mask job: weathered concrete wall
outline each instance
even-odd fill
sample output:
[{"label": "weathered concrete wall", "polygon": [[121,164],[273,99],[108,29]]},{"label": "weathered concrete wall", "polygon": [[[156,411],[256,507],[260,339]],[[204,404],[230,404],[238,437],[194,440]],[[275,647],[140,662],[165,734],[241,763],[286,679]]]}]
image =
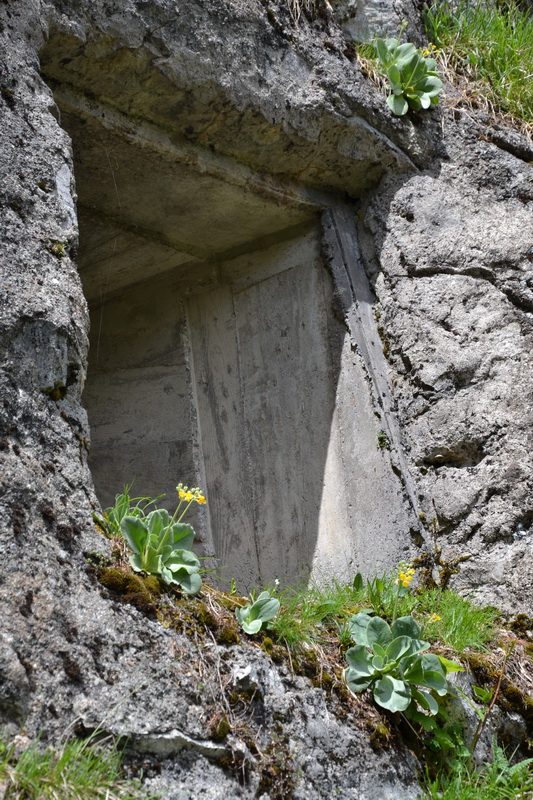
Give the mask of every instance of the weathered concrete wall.
[{"label": "weathered concrete wall", "polygon": [[[166,361],[179,379],[179,334],[167,347],[156,332],[146,356],[114,328],[148,292],[138,282],[172,268],[189,270],[226,250],[281,232],[284,214],[297,213],[287,227],[298,226],[326,209],[322,256],[313,247],[309,277],[279,288],[279,311],[295,322],[322,319],[313,336],[331,371],[321,384],[328,418],[318,417],[323,484],[313,554],[322,555],[345,527],[365,522],[368,534],[350,542],[341,558],[373,568],[415,542],[417,505],[435,520],[446,555],[473,555],[456,580],[509,608],[529,610],[531,599],[531,472],[529,438],[532,190],[530,144],[445,106],[415,120],[391,118],[382,99],[353,65],[341,29],[324,17],[294,28],[285,9],[253,3],[191,2],[183,13],[167,0],[119,3],[19,1],[2,5],[2,241],[0,325],[2,356],[0,545],[2,549],[0,696],[2,723],[58,734],[75,713],[92,726],[146,678],[156,688],[136,698],[109,727],[143,741],[168,741],[191,748],[185,758],[172,757],[162,766],[161,787],[177,784],[175,797],[191,783],[201,791],[237,792],[235,779],[222,770],[210,749],[208,722],[197,710],[198,687],[186,673],[190,645],[143,616],[100,595],[86,574],[84,552],[103,547],[90,518],[97,503],[87,462],[89,430],[80,400],[87,367],[87,310],[75,262],[77,244],[72,152],[62,124],[73,132],[78,174],[95,173],[92,182],[80,178],[81,268],[92,303],[106,312],[101,327],[93,322],[97,356],[91,405],[102,436],[101,459],[105,457],[105,413],[98,388],[98,368],[115,372],[118,359],[128,358],[126,369],[162,376]],[[275,673],[264,678],[264,694],[288,709],[284,724],[302,757],[301,797],[324,797],[341,786],[345,795],[362,798],[413,797],[412,771],[373,754],[350,719],[342,735],[316,690]],[[206,173],[202,209],[208,209],[212,174],[246,200],[276,194],[280,203],[255,204],[252,229],[241,230],[243,217],[226,214],[213,252],[213,226],[184,239],[186,214],[159,213],[137,159],[121,191],[114,188],[119,157],[128,165],[127,147],[145,148],[148,129],[164,156],[146,153],[150,172],[162,176],[180,161],[180,176]],[[265,302],[254,280],[239,293],[207,285],[204,300],[196,290],[184,300],[190,318],[218,292],[254,296],[255,310]],[[240,333],[252,343],[246,370],[251,376],[261,352],[261,325],[241,312]],[[361,251],[381,305],[377,309],[362,277],[353,225],[353,201],[359,202]],[[205,330],[192,337],[192,366],[207,369],[200,333],[214,337],[212,314]],[[318,355],[302,365],[301,348],[296,359],[301,375],[328,370]],[[241,249],[219,260],[228,269],[256,259]],[[371,446],[377,429],[387,431],[393,450],[384,454]],[[290,296],[316,300],[295,320]],[[263,418],[250,397],[249,416],[271,428],[275,407]],[[112,162],[96,156],[92,135],[97,133]],[[177,380],[171,391],[173,415],[183,401]],[[357,496],[361,472],[375,491]],[[346,481],[336,495],[335,478],[342,460]],[[316,757],[325,750],[342,759],[342,775],[334,761]],[[57,96],[60,111],[39,74],[40,68]],[[143,204],[151,215],[149,230],[138,213]],[[167,179],[162,197],[173,198],[174,183]],[[151,432],[152,443],[162,444],[162,427]],[[171,442],[186,441],[177,424]],[[204,432],[211,406],[204,400]],[[123,429],[121,443],[135,448]],[[271,239],[249,253],[273,246]],[[138,317],[128,330],[142,330]],[[176,669],[176,651],[186,655]]]}]

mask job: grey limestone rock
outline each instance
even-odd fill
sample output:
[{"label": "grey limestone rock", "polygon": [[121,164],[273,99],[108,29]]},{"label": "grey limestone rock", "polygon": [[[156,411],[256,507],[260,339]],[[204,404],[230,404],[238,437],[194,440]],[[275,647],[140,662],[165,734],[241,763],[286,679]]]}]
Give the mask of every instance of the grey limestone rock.
[{"label": "grey limestone rock", "polygon": [[[107,547],[91,518],[100,509],[87,459],[91,435],[81,397],[87,374],[89,314],[77,267],[77,213],[98,232],[110,219],[76,201],[71,140],[63,127],[75,106],[81,120],[72,129],[88,151],[97,123],[102,142],[131,142],[140,131],[158,144],[157,169],[170,151],[204,175],[220,171],[227,183],[254,189],[246,198],[268,197],[263,213],[281,229],[280,217],[295,214],[290,227],[311,240],[318,211],[344,203],[358,219],[360,250],[375,293],[347,312],[339,282],[319,284],[331,315],[320,318],[329,345],[346,334],[342,359],[360,372],[341,397],[344,426],[326,454],[330,459],[353,433],[346,409],[366,414],[365,431],[374,445],[349,462],[375,486],[370,512],[392,495],[396,554],[438,544],[447,558],[468,555],[454,584],[510,611],[530,610],[533,597],[531,475],[531,375],[533,306],[532,175],[530,143],[477,115],[445,107],[412,119],[393,119],[379,93],[352,62],[349,42],[331,14],[294,23],[285,5],[251,0],[178,3],[173,1],[15,0],[0,5],[1,221],[0,304],[0,597],[0,721],[9,732],[22,723],[31,735],[54,740],[77,718],[87,731],[99,727],[130,739],[137,761],[146,759],[146,785],[169,799],[270,796],[260,782],[260,751],[295,765],[294,798],[323,798],[337,792],[355,800],[415,799],[416,761],[398,741],[387,751],[374,752],[356,714],[337,714],[323,691],[277,666],[250,644],[230,648],[177,635],[99,588],[87,570],[86,553]],[[223,744],[213,741],[199,672],[202,664],[255,692],[257,751],[236,733]],[[377,564],[384,552],[370,529],[359,543]],[[112,192],[111,170],[90,162],[98,189]],[[352,511],[361,498],[330,492],[329,516],[343,504]],[[169,239],[153,230],[152,261],[168,257]],[[357,2],[365,31],[384,5]],[[390,431],[391,454],[377,450],[372,424]],[[234,269],[239,293],[247,287],[238,251]],[[334,17],[350,19],[354,5],[335,5]],[[199,272],[199,294],[211,285],[212,271]],[[204,226],[195,241],[200,250],[210,237]],[[139,239],[127,239],[130,251],[141,258]],[[115,336],[112,347],[128,349],[129,339]],[[123,236],[138,237],[141,225],[130,224]],[[173,363],[176,348],[166,348],[163,366]],[[413,6],[394,6],[394,14],[414,14]],[[135,369],[153,366],[148,351]],[[424,512],[427,529],[421,532],[416,512]],[[131,180],[144,180],[132,161]],[[304,439],[311,441],[317,427],[308,426]],[[343,287],[350,296],[355,272]],[[338,248],[349,248],[341,230]]]}]

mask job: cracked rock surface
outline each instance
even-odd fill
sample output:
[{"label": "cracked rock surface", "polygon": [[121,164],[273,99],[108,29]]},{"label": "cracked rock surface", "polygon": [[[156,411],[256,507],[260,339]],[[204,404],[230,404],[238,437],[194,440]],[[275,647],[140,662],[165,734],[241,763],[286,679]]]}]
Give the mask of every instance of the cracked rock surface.
[{"label": "cracked rock surface", "polygon": [[445,126],[438,165],[411,177],[386,179],[367,205],[361,229],[379,303],[378,311],[390,367],[389,375],[406,450],[431,536],[449,557],[470,556],[455,579],[456,586],[474,590],[478,598],[512,611],[528,609],[533,590],[532,549],[533,545],[532,466],[533,225],[533,174],[525,152],[518,151],[518,156],[484,140],[482,128],[461,112],[444,113]]},{"label": "cracked rock surface", "polygon": [[[323,690],[273,663],[253,645],[230,648],[174,634],[99,588],[87,573],[85,553],[106,547],[90,516],[98,506],[86,460],[90,436],[81,397],[87,362],[88,312],[75,264],[77,240],[70,142],[59,121],[52,93],[42,78],[74,84],[120,110],[255,168],[359,201],[361,247],[377,298],[376,309],[404,451],[425,516],[427,548],[437,543],[446,557],[471,556],[454,579],[457,585],[509,611],[530,611],[533,598],[533,539],[531,409],[533,297],[533,155],[529,142],[478,117],[444,107],[411,120],[391,118],[379,93],[353,64],[341,29],[328,17],[292,26],[287,10],[272,3],[211,1],[178,6],[169,0],[114,2],[16,0],[0,5],[1,132],[0,393],[0,722],[9,734],[25,728],[52,741],[76,718],[88,729],[98,726],[132,739],[147,764],[147,785],[170,799],[259,796],[259,758],[238,734],[222,746],[213,739],[198,665],[257,692],[251,710],[258,717],[258,749],[295,762],[294,798],[328,798],[336,790],[352,800],[410,800],[417,796],[414,761],[400,743],[375,752],[355,710],[345,715],[331,708]],[[171,86],[176,105],[163,108],[157,98]],[[141,76],[139,93],[132,97],[125,89],[132,75]]]}]

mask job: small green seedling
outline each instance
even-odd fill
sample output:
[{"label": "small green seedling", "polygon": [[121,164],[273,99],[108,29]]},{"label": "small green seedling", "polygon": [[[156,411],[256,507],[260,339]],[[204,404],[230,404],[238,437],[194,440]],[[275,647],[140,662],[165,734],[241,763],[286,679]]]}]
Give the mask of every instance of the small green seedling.
[{"label": "small green seedling", "polygon": [[254,602],[248,604],[241,608],[237,608],[235,613],[238,620],[244,631],[249,634],[254,634],[260,631],[264,624],[272,619],[278,614],[280,607],[280,602],[275,598],[271,597],[269,591],[263,591]]},{"label": "small green seedling", "polygon": [[390,450],[390,443],[389,439],[387,435],[384,431],[378,431],[377,437],[378,447],[383,450]]},{"label": "small green seedling", "polygon": [[392,93],[387,97],[387,103],[394,114],[400,116],[405,115],[409,109],[416,111],[427,108],[438,103],[438,96],[442,90],[443,85],[436,71],[437,67],[435,59],[431,57],[424,57],[412,43],[399,44],[401,39],[375,39],[375,46],[380,70],[388,79],[390,88]]},{"label": "small green seedling", "polygon": [[390,627],[384,619],[361,612],[352,617],[349,623],[350,636],[357,645],[349,649],[346,655],[349,665],[345,672],[346,684],[354,692],[372,689],[377,704],[391,711],[405,711],[410,705],[415,710],[419,706],[423,712],[434,716],[440,707],[432,693],[443,696],[448,693],[447,673],[464,669],[460,665],[431,653],[426,653],[430,646],[428,642],[421,640],[421,629],[412,616],[400,617]]}]

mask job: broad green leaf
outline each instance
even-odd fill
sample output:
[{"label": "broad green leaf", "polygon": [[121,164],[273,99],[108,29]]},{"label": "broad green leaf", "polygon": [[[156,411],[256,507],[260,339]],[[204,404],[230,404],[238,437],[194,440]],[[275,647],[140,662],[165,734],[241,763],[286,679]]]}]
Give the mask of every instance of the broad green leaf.
[{"label": "broad green leaf", "polygon": [[406,636],[415,639],[419,639],[421,632],[421,630],[415,619],[411,616],[403,616],[394,621],[391,626],[391,630],[394,637]]},{"label": "broad green leaf", "polygon": [[167,529],[170,523],[170,517],[166,509],[155,509],[146,516],[146,524],[150,532],[150,534],[156,536],[158,540],[162,537],[163,532]]},{"label": "broad green leaf", "polygon": [[425,109],[429,108],[431,104],[431,100],[428,94],[421,94],[419,100],[420,98],[420,103],[422,108]]},{"label": "broad green leaf", "polygon": [[173,550],[172,554],[165,560],[164,566],[172,572],[175,572],[180,569],[184,569],[188,573],[198,572],[200,568],[200,563],[195,554],[188,550],[179,549]]},{"label": "broad green leaf", "polygon": [[364,646],[359,645],[351,648],[346,652],[346,657],[349,665],[359,676],[371,676],[373,673],[372,656]]},{"label": "broad green leaf", "polygon": [[136,554],[129,555],[129,561],[134,571],[143,571],[143,567],[140,555]]},{"label": "broad green leaf", "polygon": [[371,685],[372,681],[371,677],[360,676],[353,668],[347,668],[345,671],[345,679],[348,686],[353,692],[357,692],[365,690]]},{"label": "broad green leaf", "polygon": [[174,548],[170,545],[166,545],[161,549],[160,553],[163,564],[172,553]]},{"label": "broad green leaf", "polygon": [[437,63],[435,59],[431,58],[425,58],[425,62],[426,68],[428,72],[432,72],[437,70]]},{"label": "broad green leaf", "polygon": [[401,96],[391,95],[387,98],[387,102],[392,112],[396,115],[401,116],[407,113],[408,109],[408,104],[406,100]]},{"label": "broad green leaf", "polygon": [[415,655],[421,653],[426,650],[430,647],[430,643],[424,640],[412,639],[411,642],[410,650],[408,653],[409,656]]},{"label": "broad green leaf", "polygon": [[377,681],[374,687],[374,697],[377,703],[383,707],[391,711],[404,711],[409,705],[411,701],[411,691],[409,685],[403,681],[395,679],[389,675],[385,675],[381,679]]},{"label": "broad green leaf", "polygon": [[261,629],[262,623],[259,619],[249,621],[245,620],[241,620],[241,624],[244,631],[249,634],[252,635],[256,633]]},{"label": "broad green leaf", "polygon": [[364,588],[364,583],[362,575],[359,571],[355,576],[353,582],[353,589],[356,591],[360,591]]},{"label": "broad green leaf", "polygon": [[378,656],[385,657],[386,653],[386,649],[380,644],[377,641],[372,644],[372,651]]},{"label": "broad green leaf", "polygon": [[379,60],[384,67],[388,66],[391,60],[391,52],[388,47],[386,42],[381,39],[376,39],[375,45],[377,52]]},{"label": "broad green leaf", "polygon": [[417,56],[417,49],[412,43],[404,43],[397,48],[394,60],[394,64],[398,67],[400,71],[404,69],[406,65],[410,63],[414,56]]},{"label": "broad green leaf", "polygon": [[392,65],[388,71],[388,77],[392,84],[396,84],[401,85],[401,76],[400,71],[396,65]]},{"label": "broad green leaf", "polygon": [[351,617],[348,623],[348,628],[352,639],[356,644],[368,646],[367,630],[369,622],[373,618],[365,613],[361,612]]},{"label": "broad green leaf", "polygon": [[428,670],[435,671],[439,673],[445,678],[445,670],[441,663],[439,656],[434,653],[427,653],[422,656],[422,665],[424,670]]},{"label": "broad green leaf", "polygon": [[379,617],[373,617],[368,624],[366,631],[367,638],[370,648],[375,643],[384,648],[392,641],[392,635],[390,627],[386,621]]},{"label": "broad green leaf", "polygon": [[440,662],[445,674],[449,674],[455,672],[461,672],[466,670],[461,664],[450,660],[442,656],[438,656]]},{"label": "broad green leaf", "polygon": [[472,686],[472,690],[478,700],[479,699],[482,703],[488,704],[491,700],[493,695],[491,691],[483,688],[483,687]]},{"label": "broad green leaf", "polygon": [[159,574],[162,566],[160,554],[152,547],[148,545],[141,557],[142,565],[143,570],[152,574]]},{"label": "broad green leaf", "polygon": [[429,670],[424,670],[424,675],[423,680],[419,682],[422,685],[432,689],[437,692],[440,696],[444,696],[448,690],[447,682],[440,672],[436,672]]},{"label": "broad green leaf", "polygon": [[276,598],[271,598],[268,592],[263,592],[258,598],[252,606],[252,616],[263,621],[268,621],[274,618],[277,614],[280,608],[280,603]]},{"label": "broad green leaf", "polygon": [[189,595],[197,594],[200,591],[202,584],[201,576],[196,573],[190,574],[181,571],[177,573],[173,573],[173,582],[178,583],[184,592]]},{"label": "broad green leaf", "polygon": [[435,715],[438,713],[439,707],[437,702],[433,696],[429,693],[414,687],[412,687],[412,695],[415,700],[419,703],[422,708],[427,710],[431,715]]},{"label": "broad green leaf", "polygon": [[191,550],[195,536],[195,532],[192,526],[186,523],[174,523],[171,527],[172,537],[171,542],[175,547],[179,542],[179,548],[187,550]]},{"label": "broad green leaf", "polygon": [[235,609],[235,613],[238,620],[242,625],[245,622],[249,619],[250,615],[251,606],[249,605],[243,606],[245,607]]},{"label": "broad green leaf", "polygon": [[400,670],[403,678],[411,683],[421,683],[424,679],[424,671],[421,658],[417,656],[413,659],[403,659],[400,663]]},{"label": "broad green leaf", "polygon": [[132,551],[137,554],[141,554],[146,544],[148,537],[148,530],[144,523],[136,517],[130,516],[126,516],[122,519],[120,527],[122,534],[127,543]]},{"label": "broad green leaf", "polygon": [[435,96],[441,92],[443,87],[442,81],[437,77],[429,76],[425,77],[419,81],[416,87],[419,92],[427,93],[431,97]]},{"label": "broad green leaf", "polygon": [[[395,62],[399,69],[402,75],[402,81],[410,78],[419,63],[419,56],[414,45],[410,45],[410,49],[406,49],[404,53],[400,57],[395,59]],[[405,46],[403,45],[398,50]]]},{"label": "broad green leaf", "polygon": [[386,650],[386,657],[390,660],[396,660],[407,653],[412,654],[410,653],[411,645],[413,640],[408,636],[399,636],[391,641]]},{"label": "broad green leaf", "polygon": [[383,671],[385,668],[387,663],[384,657],[377,655],[372,658],[372,666],[375,671]]}]

